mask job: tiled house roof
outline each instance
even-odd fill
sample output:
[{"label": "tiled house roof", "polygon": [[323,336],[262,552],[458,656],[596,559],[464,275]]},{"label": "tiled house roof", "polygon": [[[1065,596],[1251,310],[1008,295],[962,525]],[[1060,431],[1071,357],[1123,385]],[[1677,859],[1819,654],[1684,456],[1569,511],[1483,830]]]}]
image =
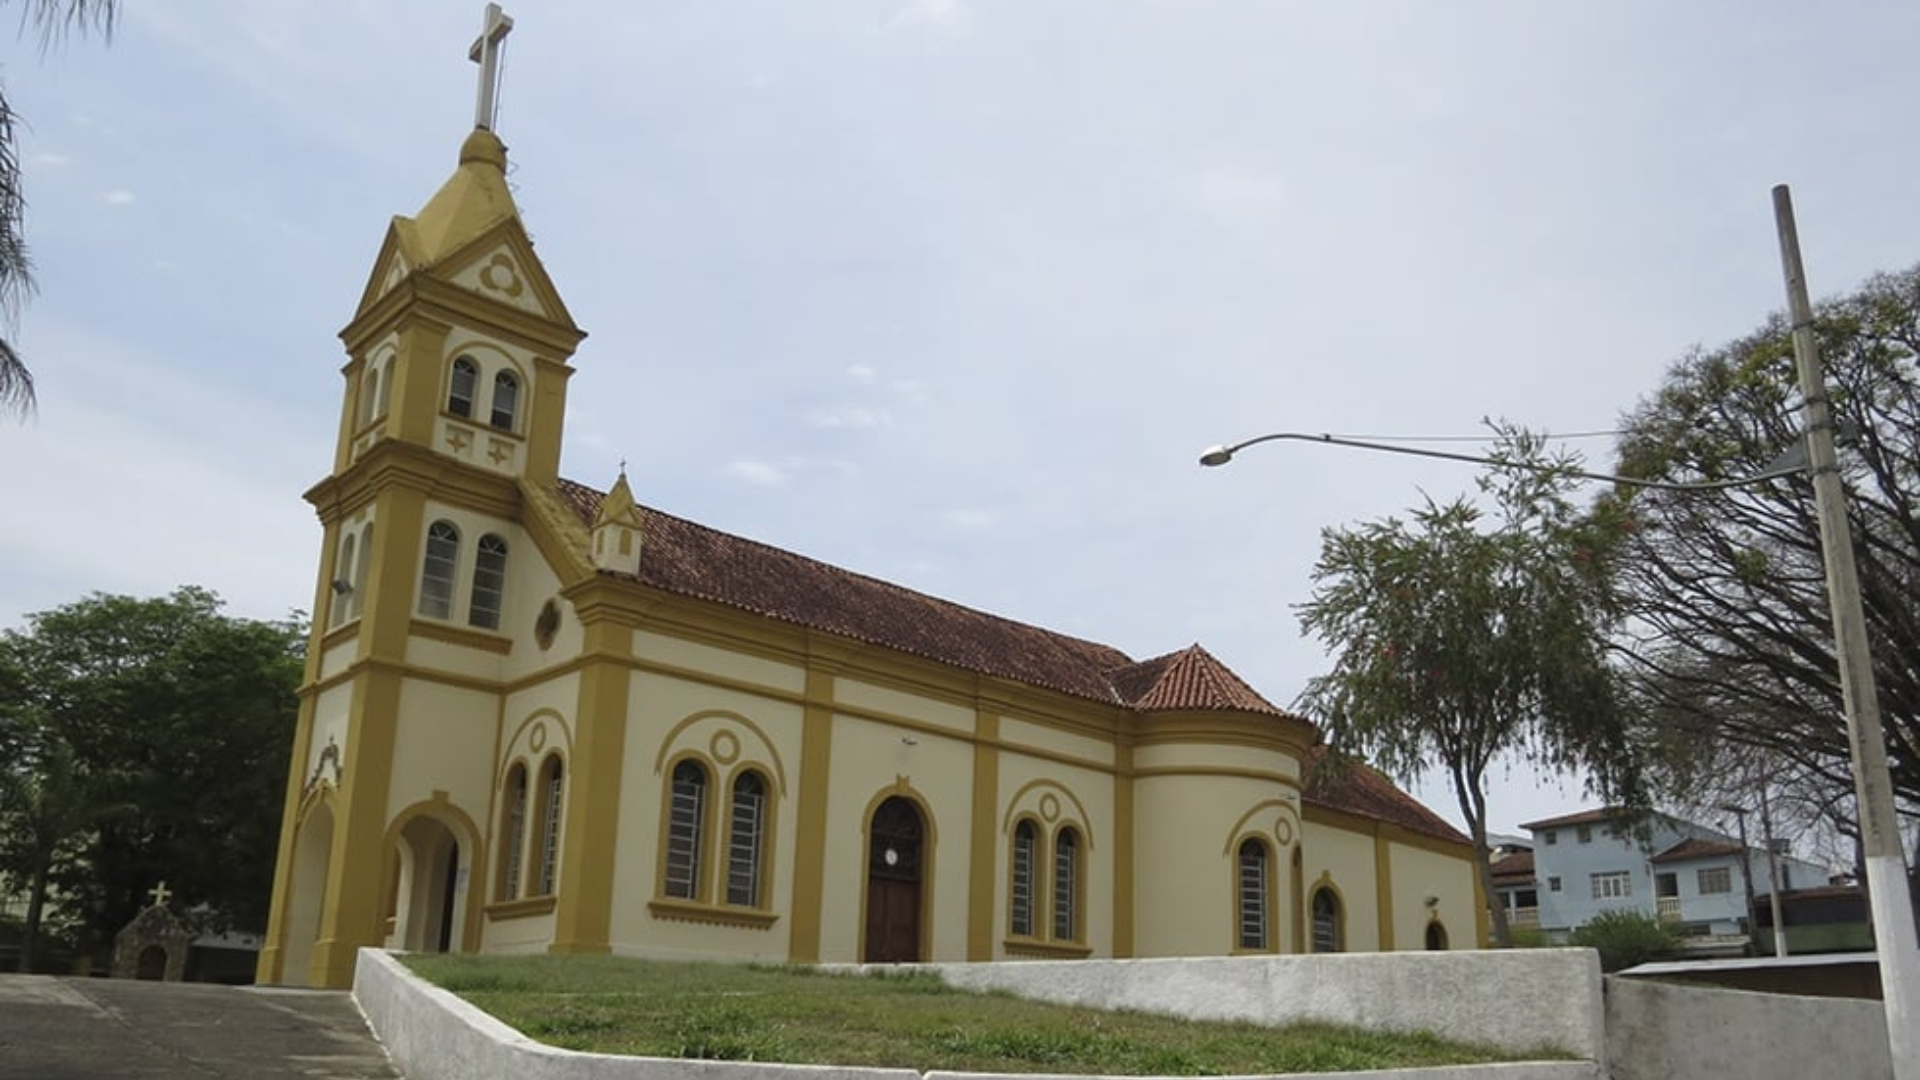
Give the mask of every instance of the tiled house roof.
[{"label": "tiled house roof", "polygon": [[[1184,709],[1227,709],[1278,717],[1287,716],[1199,646],[1138,663],[1117,649],[991,615],[641,506],[641,556],[636,581],[667,592],[709,601],[992,676],[1089,699],[1149,711]],[[563,479],[558,493],[586,526],[594,521],[603,493]]]},{"label": "tiled house roof", "polygon": [[1616,821],[1627,821],[1634,818],[1635,812],[1619,807],[1604,807],[1599,809],[1576,812],[1572,814],[1522,824],[1520,828],[1531,831],[1546,828],[1555,828],[1588,824],[1598,824]]},{"label": "tiled house roof", "polygon": [[1533,883],[1535,872],[1534,854],[1530,851],[1519,851],[1505,856],[1493,862],[1490,871],[1495,885],[1528,884]]},{"label": "tiled house roof", "polygon": [[1688,838],[1651,857],[1650,861],[1656,863],[1678,862],[1698,859],[1740,855],[1742,851],[1740,844],[1709,841],[1696,838]]},{"label": "tiled house roof", "polygon": [[1306,763],[1307,779],[1302,799],[1306,803],[1397,824],[1413,832],[1457,843],[1470,844],[1471,840],[1396,786],[1374,768],[1356,760],[1345,759],[1333,764],[1330,751],[1325,746],[1313,748]]}]

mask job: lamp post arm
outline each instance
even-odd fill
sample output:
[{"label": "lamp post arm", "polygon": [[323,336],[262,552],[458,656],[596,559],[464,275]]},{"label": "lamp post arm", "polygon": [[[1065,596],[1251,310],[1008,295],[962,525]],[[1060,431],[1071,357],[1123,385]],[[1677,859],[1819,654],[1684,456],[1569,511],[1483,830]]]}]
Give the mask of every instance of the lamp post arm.
[{"label": "lamp post arm", "polygon": [[1503,460],[1477,455],[1361,440],[1323,433],[1278,432],[1261,435],[1229,445],[1209,448],[1198,460],[1204,466],[1227,465],[1240,450],[1269,441],[1294,440],[1546,473],[1652,489],[1683,492],[1724,490],[1803,473],[1805,468],[1798,466],[1775,468],[1754,475],[1727,480],[1680,483],[1636,478],[1519,461]]}]

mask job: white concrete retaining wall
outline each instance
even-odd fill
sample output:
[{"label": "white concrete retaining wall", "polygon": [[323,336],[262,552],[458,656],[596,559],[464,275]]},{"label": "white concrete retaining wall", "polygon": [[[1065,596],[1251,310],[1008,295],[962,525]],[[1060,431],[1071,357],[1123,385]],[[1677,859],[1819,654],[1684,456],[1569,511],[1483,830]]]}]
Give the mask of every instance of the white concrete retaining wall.
[{"label": "white concrete retaining wall", "polygon": [[957,987],[1004,990],[1041,1000],[1115,1010],[1127,1009],[1209,1020],[1243,1020],[1275,1026],[1306,1020],[1401,1032],[1430,1031],[1448,1039],[1490,1045],[1521,1053],[1549,1048],[1604,1064],[1604,1016],[1598,955],[1587,949],[1525,949],[1521,950],[1424,952],[1105,961],[1054,961],[927,965]]},{"label": "white concrete retaining wall", "polygon": [[[352,993],[373,1030],[408,1080],[922,1080],[915,1070],[698,1061],[585,1054],[548,1047],[528,1039],[450,993],[422,981],[382,950],[361,950]],[[1595,1061],[1511,1063],[1366,1072],[1367,1080],[1600,1080],[1604,1075]],[[1114,961],[1029,964],[943,965],[941,970],[1111,967]],[[1548,1000],[1514,997],[1489,1013],[1506,1012],[1510,1028],[1513,1017],[1531,1011],[1556,1012]],[[1220,989],[1204,981],[1208,971],[1189,969],[1187,987],[1212,999],[1209,1011],[1225,1008]],[[1066,1080],[1061,1078],[930,1072],[924,1080]],[[1446,987],[1393,987],[1377,976],[1365,985],[1376,993],[1442,993]],[[1199,966],[1222,963],[1251,969],[1244,959],[1220,961],[1119,961],[1125,967],[1182,963]],[[1327,1074],[1289,1074],[1256,1080],[1323,1080]],[[1346,1014],[1380,1015],[1383,1009],[1346,1008]],[[1555,990],[1550,997],[1579,996],[1576,978],[1570,991]],[[1136,997],[1155,980],[1144,977],[1134,982]],[[1350,998],[1363,992],[1357,983],[1343,987]],[[1197,1010],[1157,1009],[1153,1010],[1199,1016]],[[1561,961],[1565,970],[1577,974],[1586,969]],[[1528,994],[1536,984],[1525,982],[1513,985]],[[1146,1009],[1146,1005],[1130,1000],[1120,1007]],[[1439,955],[1403,953],[1401,959]],[[1491,1000],[1493,987],[1476,995]],[[1581,1053],[1569,1042],[1560,1044],[1571,1052]],[[1442,1026],[1424,1026],[1448,1035]],[[1367,1023],[1351,1017],[1340,1022]],[[1493,1042],[1476,1034],[1474,1041]]]},{"label": "white concrete retaining wall", "polygon": [[1662,1080],[1673,1077],[1738,1077],[1744,1080],[1851,1080],[1857,1078],[1884,1080],[1892,1075],[1883,1006],[1879,1001],[1793,996],[1609,977],[1605,981],[1609,1062],[1614,1080]]}]

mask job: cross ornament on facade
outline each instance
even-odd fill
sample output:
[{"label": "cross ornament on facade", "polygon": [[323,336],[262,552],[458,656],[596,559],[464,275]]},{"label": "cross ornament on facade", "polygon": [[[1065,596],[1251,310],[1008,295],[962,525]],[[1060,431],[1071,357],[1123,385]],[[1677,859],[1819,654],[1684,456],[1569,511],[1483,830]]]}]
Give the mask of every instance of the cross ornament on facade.
[{"label": "cross ornament on facade", "polygon": [[505,15],[498,3],[489,3],[485,9],[482,32],[470,48],[469,59],[480,65],[480,71],[475,123],[476,128],[493,130],[499,74],[499,55],[501,46],[513,25],[512,17]]},{"label": "cross ornament on facade", "polygon": [[164,906],[173,894],[166,886],[166,882],[162,880],[147,893],[153,902],[153,906]]}]

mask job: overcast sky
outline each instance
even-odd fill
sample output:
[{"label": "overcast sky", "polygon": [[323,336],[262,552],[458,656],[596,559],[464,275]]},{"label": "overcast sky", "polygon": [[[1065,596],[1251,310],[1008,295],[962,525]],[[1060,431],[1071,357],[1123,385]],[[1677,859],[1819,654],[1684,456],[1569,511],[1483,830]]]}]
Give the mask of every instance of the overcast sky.
[{"label": "overcast sky", "polygon": [[[1768,189],[1791,183],[1813,292],[1827,296],[1920,258],[1919,7],[1907,2],[1352,3],[901,0],[577,3],[512,6],[499,118],[524,219],[587,340],[574,360],[563,474],[605,489],[626,459],[638,499],[660,509],[988,611],[1154,656],[1199,641],[1282,706],[1328,661],[1297,625],[1322,531],[1471,489],[1472,467],[1292,443],[1266,444],[1219,471],[1195,464],[1203,447],[1277,429],[1377,435],[1475,435],[1488,415],[1564,434],[1609,429],[1686,349],[1738,337],[1784,303]],[[467,0],[125,0],[115,37],[5,48],[5,88],[20,114],[39,290],[16,334],[39,379],[38,418],[0,422],[0,627],[98,590],[148,595],[200,583],[247,616],[274,617],[311,604],[320,529],[300,494],[330,468],[341,394],[339,329],[352,313],[391,214],[413,214],[451,171],[473,117],[480,4]],[[1516,773],[1492,792],[1498,829],[1583,806],[1579,786]],[[1435,782],[1416,790],[1457,823],[1451,796]],[[1610,442],[1575,442],[1604,469]]]}]

